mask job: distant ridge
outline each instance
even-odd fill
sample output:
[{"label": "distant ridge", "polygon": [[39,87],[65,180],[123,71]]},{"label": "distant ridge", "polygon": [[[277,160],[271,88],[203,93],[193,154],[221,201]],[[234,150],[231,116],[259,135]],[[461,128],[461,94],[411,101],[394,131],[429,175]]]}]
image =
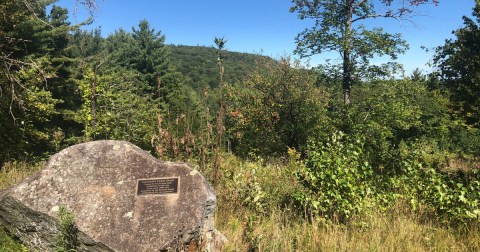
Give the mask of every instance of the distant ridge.
[{"label": "distant ridge", "polygon": [[[193,88],[199,88],[208,85],[215,88],[218,84],[218,70],[216,52],[215,48],[203,46],[169,45],[168,45],[172,62],[180,73],[190,78],[189,83]],[[250,72],[256,67],[257,62],[265,61],[275,61],[272,58],[251,53],[244,53],[228,51],[224,51],[225,83],[234,84],[240,81]]]}]

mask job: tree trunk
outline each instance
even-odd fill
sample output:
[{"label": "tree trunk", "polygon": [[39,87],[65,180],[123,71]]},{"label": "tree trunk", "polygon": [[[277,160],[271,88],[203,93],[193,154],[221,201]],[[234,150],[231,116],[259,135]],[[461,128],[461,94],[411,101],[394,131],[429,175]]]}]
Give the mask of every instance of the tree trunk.
[{"label": "tree trunk", "polygon": [[90,123],[91,123],[92,132],[96,131],[95,130],[96,124],[96,119],[97,101],[97,93],[96,95],[97,87],[97,76],[98,66],[95,67],[94,76],[94,80],[92,85],[91,100],[91,119]]},{"label": "tree trunk", "polygon": [[214,186],[216,187],[218,184],[219,176],[219,172],[221,164],[221,159],[220,152],[222,151],[223,147],[224,120],[224,114],[225,108],[223,90],[223,81],[224,69],[221,58],[221,48],[219,48],[218,53],[219,78],[219,92],[220,98],[219,105],[220,105],[217,118],[217,140],[216,147],[214,151],[215,155],[214,170]]},{"label": "tree trunk", "polygon": [[349,0],[346,7],[347,14],[345,28],[343,55],[343,84],[342,82],[344,104],[346,105],[350,104],[351,100],[350,99],[352,83],[353,83],[353,76],[352,78],[353,70],[351,57],[352,39],[352,27],[353,7],[354,1]]},{"label": "tree trunk", "polygon": [[350,94],[353,80],[352,77],[352,70],[350,56],[350,52],[345,51],[343,57],[343,94],[344,104],[346,105],[350,104],[351,100],[350,99]]},{"label": "tree trunk", "polygon": [[103,61],[99,63],[99,64],[95,66],[94,73],[94,80],[92,85],[91,104],[91,124],[92,132],[94,132],[96,127],[96,122],[97,102],[97,79],[98,71],[101,66],[104,62]]}]

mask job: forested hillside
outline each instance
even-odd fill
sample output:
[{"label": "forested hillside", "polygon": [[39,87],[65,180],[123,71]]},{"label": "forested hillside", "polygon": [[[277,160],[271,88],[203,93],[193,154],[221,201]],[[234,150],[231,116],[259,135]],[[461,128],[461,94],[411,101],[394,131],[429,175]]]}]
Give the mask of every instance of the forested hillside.
[{"label": "forested hillside", "polygon": [[[68,9],[53,5],[56,1],[2,0],[0,9],[0,190],[11,185],[36,171],[50,155],[68,146],[93,140],[110,139],[129,141],[163,160],[190,162],[215,188],[218,200],[217,219],[220,231],[230,240],[229,251],[480,251],[480,27],[480,1],[476,0],[472,13],[443,45],[435,49],[434,70],[428,73],[419,70],[399,76],[400,67],[394,60],[408,48],[400,34],[390,34],[380,28],[371,29],[355,23],[378,17],[375,7],[392,8],[391,1],[354,1],[346,6],[342,1],[325,0],[321,1],[295,0],[291,10],[301,19],[313,19],[312,27],[298,32],[296,55],[306,57],[333,50],[342,55],[338,65],[328,62],[308,69],[292,57],[273,59],[265,56],[228,51],[228,38],[212,38],[212,46],[166,45],[161,26],[142,19],[131,29],[120,28],[104,37],[100,28],[88,30],[81,24],[70,24]],[[417,6],[431,1],[409,1],[408,8],[385,13],[383,18],[401,19]],[[0,251],[18,251],[19,245],[0,227]],[[372,64],[377,57],[390,58],[389,62],[381,65]]]},{"label": "forested hillside", "polygon": [[[172,63],[176,66],[177,70],[190,79],[189,82],[193,85],[203,88],[206,85],[213,87],[218,86],[218,68],[215,47],[197,46],[173,45],[168,45],[171,55]],[[227,83],[234,84],[244,79],[246,75],[254,69],[256,65],[262,61],[270,60],[274,60],[265,56],[248,53],[244,53],[225,51],[224,54],[224,67],[229,70],[225,72],[225,80]]]}]

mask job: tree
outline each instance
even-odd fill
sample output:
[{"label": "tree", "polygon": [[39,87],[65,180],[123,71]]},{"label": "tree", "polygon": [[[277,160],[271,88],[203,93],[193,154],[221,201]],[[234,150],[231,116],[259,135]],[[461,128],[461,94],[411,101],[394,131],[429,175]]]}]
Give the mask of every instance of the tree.
[{"label": "tree", "polygon": [[[57,88],[65,74],[62,70],[62,66],[68,63],[64,50],[67,44],[69,25],[66,21],[67,13],[65,9],[53,6],[48,15],[46,6],[53,1],[39,1],[28,7],[24,1],[3,1],[0,7],[0,56],[0,125],[2,129],[0,137],[0,162],[7,158],[13,158],[34,152],[45,152],[52,149],[52,137],[57,129],[51,121],[53,117],[59,114],[57,106],[62,102],[61,98],[55,96],[53,91]],[[35,11],[33,15],[30,9]]]},{"label": "tree", "polygon": [[410,79],[415,82],[425,82],[427,76],[423,74],[421,69],[417,68],[415,68],[412,72],[410,76]]},{"label": "tree", "polygon": [[424,82],[407,79],[400,80],[382,80],[366,83],[359,83],[353,92],[354,96],[363,98],[347,107],[341,105],[329,111],[329,115],[335,128],[357,139],[362,139],[366,153],[369,157],[370,163],[377,164],[383,163],[390,158],[392,151],[396,149],[401,141],[410,142],[422,141],[433,143],[439,149],[448,149],[451,145],[449,139],[452,123],[448,108],[449,100],[438,90],[430,90]]},{"label": "tree", "polygon": [[165,43],[165,36],[151,28],[147,20],[141,20],[137,28],[132,28],[132,34],[121,29],[117,31],[112,35],[107,38],[107,48],[112,61],[110,64],[113,68],[117,67],[134,70],[140,74],[143,81],[142,88],[145,93],[154,94],[154,98],[159,99],[159,105],[164,112],[169,111],[178,113],[185,97],[181,92],[184,78],[174,67],[170,61],[169,51]]},{"label": "tree", "polygon": [[479,95],[480,91],[480,1],[476,0],[476,5],[474,8],[473,15],[476,20],[464,16],[464,27],[452,32],[457,38],[446,40],[445,45],[437,48],[434,60],[440,71],[440,76],[446,83],[447,87],[450,91],[452,100],[456,105],[456,110],[465,117],[470,125],[480,126],[480,99]]},{"label": "tree", "polygon": [[[430,2],[426,0],[405,1],[385,0],[375,1],[371,0],[291,0],[295,4],[289,11],[297,12],[300,19],[314,19],[316,24],[311,28],[307,28],[296,36],[297,47],[296,52],[303,57],[309,56],[329,51],[335,51],[339,53],[342,59],[342,82],[344,103],[349,105],[352,83],[361,77],[358,69],[369,65],[369,60],[376,56],[386,55],[396,60],[397,55],[404,52],[407,48],[406,42],[402,40],[400,34],[389,34],[381,28],[368,29],[362,22],[375,18],[403,19],[410,18],[412,13],[412,6]],[[385,7],[380,11],[380,6]]]},{"label": "tree", "polygon": [[[91,23],[89,22],[93,21],[93,17],[95,12],[98,8],[97,0],[75,0],[75,3],[74,14],[76,13],[78,9],[78,5],[82,5],[89,14],[89,19],[85,22]],[[16,2],[20,2],[26,7],[25,10],[29,11],[32,15],[37,15],[37,11],[36,6],[40,1],[36,0],[22,0]],[[47,1],[43,1],[46,5],[57,2],[59,0],[45,0]]]},{"label": "tree", "polygon": [[217,142],[215,148],[214,176],[214,184],[217,185],[218,175],[219,170],[221,161],[220,152],[223,146],[224,121],[225,108],[224,97],[224,68],[223,61],[224,57],[223,52],[227,40],[223,38],[215,37],[214,41],[216,45],[217,63],[218,64],[219,78],[218,88],[219,92],[219,108],[217,116]]},{"label": "tree", "polygon": [[317,77],[315,73],[302,67],[298,61],[292,64],[290,58],[283,58],[278,62],[266,61],[256,65],[256,70],[249,74],[241,85],[231,86],[227,92],[231,104],[227,113],[232,124],[228,130],[234,138],[234,152],[240,155],[250,154],[267,156],[282,155],[287,152],[288,147],[303,150],[309,140],[326,137],[321,134],[330,130],[326,130],[329,120],[325,117],[327,104],[327,94],[324,90],[317,87],[316,83]]},{"label": "tree", "polygon": [[157,79],[166,74],[170,67],[170,63],[168,59],[168,48],[164,45],[165,37],[159,30],[158,32],[151,28],[147,20],[143,19],[139,24],[137,30],[134,26],[132,29],[132,36],[136,44],[136,58],[133,60],[137,70],[145,76],[145,79],[152,88],[157,88]]},{"label": "tree", "polygon": [[[104,39],[101,36],[101,31],[99,27],[90,31],[77,29],[70,38],[69,51],[74,63],[70,70],[72,73],[72,85],[75,95],[73,95],[69,102],[69,106],[67,107],[66,114],[71,114],[75,115],[72,119],[78,124],[83,126],[83,135],[77,128],[76,136],[86,135],[88,140],[94,138],[96,132],[98,103],[98,93],[100,89],[98,80],[100,67],[107,61]],[[88,109],[84,107],[88,104]]]}]

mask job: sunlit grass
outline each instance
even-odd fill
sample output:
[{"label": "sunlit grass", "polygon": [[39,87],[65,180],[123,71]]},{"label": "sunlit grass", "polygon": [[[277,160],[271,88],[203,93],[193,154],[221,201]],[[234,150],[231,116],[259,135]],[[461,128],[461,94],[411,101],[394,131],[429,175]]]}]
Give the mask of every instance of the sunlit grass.
[{"label": "sunlit grass", "polygon": [[[261,213],[249,207],[241,200],[235,200],[228,182],[224,181],[226,188],[218,188],[217,193],[218,200],[217,227],[229,241],[225,251],[358,251],[480,251],[480,230],[478,222],[467,225],[452,226],[439,223],[428,210],[419,210],[413,211],[408,203],[399,203],[390,210],[384,213],[376,212],[361,221],[354,221],[349,224],[339,224],[323,222],[318,220],[306,218],[291,207],[279,205],[279,199],[275,200],[276,204],[266,204],[266,209]],[[247,164],[227,159],[225,170],[242,172],[246,174],[246,186],[251,179],[251,174],[245,172],[245,167],[256,170],[257,180],[263,187],[267,195],[275,196],[267,201],[277,198],[286,197],[294,191],[297,186],[292,178],[291,170],[296,168],[283,165],[265,165],[260,162],[251,162]]]},{"label": "sunlit grass", "polygon": [[[297,217],[293,217],[281,209],[273,209],[267,214],[259,216],[252,212],[239,210],[235,215],[220,208],[217,218],[217,226],[229,241],[225,251],[333,251],[480,251],[480,238],[478,226],[456,228],[441,226],[431,222],[422,223],[415,215],[396,215],[392,212],[384,214],[374,214],[365,222],[361,225],[326,224],[315,221],[307,221]],[[249,226],[248,219],[256,215],[253,225]]]},{"label": "sunlit grass", "polygon": [[[20,182],[40,169],[41,164],[35,165],[30,164],[26,162],[21,161],[21,162],[14,161],[5,163],[0,169],[0,190],[7,188]],[[0,252],[16,252],[27,251],[26,247],[22,246],[19,242],[8,235],[0,226]]]},{"label": "sunlit grass", "polygon": [[[452,227],[438,223],[427,213],[411,210],[408,204],[398,204],[389,211],[384,213],[374,213],[360,222],[354,222],[350,224],[334,224],[306,218],[287,205],[282,205],[283,198],[288,197],[297,186],[291,176],[291,172],[286,165],[278,164],[265,165],[264,161],[249,162],[241,161],[231,156],[226,156],[224,160],[224,175],[217,191],[218,205],[216,220],[217,229],[226,237],[228,241],[225,251],[373,251],[480,251],[480,233],[478,222],[467,226]],[[236,178],[244,183],[236,186],[249,186],[254,176],[266,194],[264,207],[262,213],[245,204],[227,175],[233,172],[242,172],[242,176]],[[0,189],[16,184],[38,170],[38,166],[30,165],[24,162],[6,163],[0,172]],[[0,252],[23,251],[26,249],[0,229]]]},{"label": "sunlit grass", "polygon": [[14,240],[13,238],[9,236],[1,229],[0,230],[0,251],[3,252],[18,252],[27,251],[25,247],[21,245],[18,241]]},{"label": "sunlit grass", "polygon": [[13,162],[8,162],[4,164],[0,169],[0,190],[1,190],[18,183],[34,173],[39,170],[42,164],[33,165],[23,161],[18,162],[17,160]]}]

